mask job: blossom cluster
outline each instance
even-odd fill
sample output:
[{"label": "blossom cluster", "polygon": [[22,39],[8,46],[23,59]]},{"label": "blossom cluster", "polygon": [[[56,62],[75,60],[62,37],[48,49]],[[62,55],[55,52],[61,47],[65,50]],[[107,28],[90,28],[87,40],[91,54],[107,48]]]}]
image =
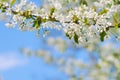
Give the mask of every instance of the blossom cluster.
[{"label": "blossom cluster", "polygon": [[[120,18],[119,20],[120,14],[119,16],[120,8],[119,1],[109,0],[103,1],[105,0],[92,1],[92,2],[89,0],[88,1],[82,0],[69,0],[63,1],[59,0],[53,1],[55,0],[44,0],[43,3],[40,8],[34,3],[30,1],[26,0],[20,0],[20,2],[15,1],[17,0],[13,0],[12,1],[6,2],[0,2],[0,6],[1,12],[0,14],[5,15],[10,17],[10,18],[7,24],[5,25],[11,28],[16,26],[16,25],[20,26],[18,28],[21,30],[28,30],[32,31],[35,30],[39,30],[43,27],[44,28],[54,28],[60,30],[60,29],[64,31],[66,35],[69,39],[72,39],[77,43],[81,45],[83,45],[94,42],[95,41],[104,41],[104,39],[111,37],[111,34],[110,29],[113,28],[117,28],[116,31],[116,32],[120,33],[119,28],[120,27],[119,22]],[[13,1],[14,1],[14,5],[13,2]],[[117,38],[119,37],[118,35]]]}]

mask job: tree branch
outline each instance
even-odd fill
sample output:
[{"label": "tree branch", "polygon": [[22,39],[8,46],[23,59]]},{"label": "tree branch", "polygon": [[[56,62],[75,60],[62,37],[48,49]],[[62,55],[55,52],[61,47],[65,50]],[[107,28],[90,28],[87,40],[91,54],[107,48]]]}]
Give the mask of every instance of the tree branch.
[{"label": "tree branch", "polygon": [[[60,22],[60,21],[53,17],[52,16],[51,14],[47,20],[45,17],[45,19],[40,16],[38,16],[31,14],[33,12],[29,11],[25,10],[27,11],[21,11],[17,12],[11,9],[12,14],[16,15],[19,14],[21,16],[23,16],[29,19],[32,18],[33,19],[37,19],[42,21],[43,22],[51,21],[54,22]],[[1,2],[0,4],[0,10],[1,8],[2,12],[6,12],[7,9],[11,7],[9,6],[4,6]],[[79,25],[79,22],[75,20],[74,21],[70,22],[72,21],[67,21],[63,23],[69,23],[67,24],[71,23],[74,23],[78,25]],[[115,26],[113,25],[106,28],[107,32],[110,28],[115,28]],[[119,22],[118,28],[120,28],[120,24]],[[94,23],[93,25],[95,25]]]}]

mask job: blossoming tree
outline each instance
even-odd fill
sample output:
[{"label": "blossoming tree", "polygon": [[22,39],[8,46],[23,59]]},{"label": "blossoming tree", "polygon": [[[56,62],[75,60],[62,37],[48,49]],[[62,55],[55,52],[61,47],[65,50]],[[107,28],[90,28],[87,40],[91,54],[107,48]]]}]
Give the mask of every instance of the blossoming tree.
[{"label": "blossoming tree", "polygon": [[[64,64],[64,68],[63,70],[69,75],[70,75],[71,80],[120,80],[120,76],[119,78],[120,72],[120,45],[119,47],[120,41],[120,0],[43,0],[43,2],[41,6],[40,7],[36,6],[33,2],[25,0],[0,0],[0,16],[5,18],[9,20],[5,25],[9,28],[12,28],[16,26],[19,28],[17,29],[24,30],[33,31],[35,30],[39,32],[43,28],[48,28],[61,30],[65,34],[67,38],[73,41],[77,46],[84,47],[88,52],[89,50],[90,54],[92,60],[93,61],[88,64],[80,61],[75,58],[70,57],[64,60],[62,58],[56,62],[53,57],[52,63],[53,62],[55,63],[60,62],[56,65],[60,65]],[[46,55],[49,62],[50,61],[52,56],[47,52],[42,51],[38,51],[37,54],[42,55],[46,60]],[[62,39],[58,39],[59,45],[63,48],[65,47],[64,43],[64,39],[62,42]],[[48,43],[53,45],[55,40],[51,39],[46,40]],[[78,68],[80,70],[78,74],[76,74],[76,70],[74,70]],[[97,54],[97,59],[93,56]],[[80,71],[82,70],[87,70],[85,71]],[[82,74],[80,73],[83,72]]]}]

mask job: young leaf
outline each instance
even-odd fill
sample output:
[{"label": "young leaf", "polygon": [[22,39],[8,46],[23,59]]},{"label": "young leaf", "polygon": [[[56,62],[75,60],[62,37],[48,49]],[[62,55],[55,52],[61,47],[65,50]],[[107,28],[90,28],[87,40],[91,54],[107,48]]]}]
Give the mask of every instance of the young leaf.
[{"label": "young leaf", "polygon": [[104,31],[100,33],[100,40],[103,41],[104,41],[104,37],[108,34]]},{"label": "young leaf", "polygon": [[118,0],[113,0],[114,4],[115,5],[116,5],[120,4],[120,1]]},{"label": "young leaf", "polygon": [[104,9],[102,10],[97,14],[102,15],[108,12],[108,10],[106,9]]},{"label": "young leaf", "polygon": [[74,34],[74,41],[77,43],[79,43],[78,40],[79,37],[78,36],[75,32]]},{"label": "young leaf", "polygon": [[74,14],[72,18],[73,22],[78,23],[79,18],[75,15]]},{"label": "young leaf", "polygon": [[12,0],[10,3],[10,7],[11,7],[15,4],[16,0]]},{"label": "young leaf", "polygon": [[120,57],[118,53],[114,53],[113,56],[118,59],[120,58],[118,57]]},{"label": "young leaf", "polygon": [[85,0],[80,0],[79,4],[82,5],[88,5],[87,1]]},{"label": "young leaf", "polygon": [[50,16],[52,16],[55,11],[55,8],[51,8],[50,12]]},{"label": "young leaf", "polygon": [[113,16],[113,20],[115,28],[118,29],[118,28],[120,25],[119,26],[120,22],[120,16],[119,11],[118,13],[114,13]]},{"label": "young leaf", "polygon": [[67,32],[66,35],[70,40],[71,38],[71,37]]}]

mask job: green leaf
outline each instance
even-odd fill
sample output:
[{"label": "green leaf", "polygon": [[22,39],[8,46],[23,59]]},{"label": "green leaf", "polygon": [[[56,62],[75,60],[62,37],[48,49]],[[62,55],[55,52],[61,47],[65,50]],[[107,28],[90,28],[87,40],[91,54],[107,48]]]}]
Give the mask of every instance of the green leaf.
[{"label": "green leaf", "polygon": [[55,11],[55,8],[51,8],[50,12],[50,16],[52,16]]},{"label": "green leaf", "polygon": [[95,67],[99,69],[101,69],[100,65],[98,64],[96,64]]},{"label": "green leaf", "polygon": [[72,0],[74,2],[77,0]]},{"label": "green leaf", "polygon": [[32,27],[35,27],[36,23],[36,21],[34,21]]},{"label": "green leaf", "polygon": [[74,34],[74,41],[77,43],[79,43],[78,38],[79,38],[77,34],[75,32]]},{"label": "green leaf", "polygon": [[25,13],[24,11],[22,15],[28,19],[32,17],[31,12],[32,11],[25,11]]},{"label": "green leaf", "polygon": [[115,5],[116,5],[120,4],[120,0],[113,0],[114,4]]},{"label": "green leaf", "polygon": [[116,29],[118,29],[118,28],[120,25],[120,13],[119,15],[120,12],[116,12],[118,13],[114,13],[113,16],[113,22],[115,23],[113,23]]},{"label": "green leaf", "polygon": [[71,37],[67,32],[66,35],[70,40],[71,38]]},{"label": "green leaf", "polygon": [[103,41],[104,41],[104,37],[108,34],[104,31],[100,33],[100,40]]},{"label": "green leaf", "polygon": [[67,0],[65,0],[65,3],[69,3],[69,1]]},{"label": "green leaf", "polygon": [[120,72],[118,72],[116,78],[116,80],[120,80]]},{"label": "green leaf", "polygon": [[32,27],[36,27],[36,29],[39,29],[42,22],[42,18],[38,16],[33,22],[33,23]]},{"label": "green leaf", "polygon": [[88,5],[87,1],[85,0],[80,0],[79,4],[82,5]]},{"label": "green leaf", "polygon": [[107,13],[109,11],[106,9],[101,10],[98,14],[101,15]]},{"label": "green leaf", "polygon": [[1,10],[3,13],[7,11],[3,8],[1,8]]},{"label": "green leaf", "polygon": [[39,29],[40,27],[41,22],[37,20],[35,25],[36,29]]},{"label": "green leaf", "polygon": [[114,12],[113,17],[115,28],[118,28],[118,22],[117,17],[117,13],[115,13]]},{"label": "green leaf", "polygon": [[72,18],[73,22],[77,23],[79,19],[76,15],[72,15],[74,16]]},{"label": "green leaf", "polygon": [[8,2],[10,0],[0,0],[0,2]]},{"label": "green leaf", "polygon": [[15,4],[16,0],[12,0],[10,3],[10,7],[11,7]]},{"label": "green leaf", "polygon": [[35,20],[32,26],[32,27],[36,27],[36,29],[39,29],[40,27],[41,22],[37,20]]},{"label": "green leaf", "polygon": [[89,19],[88,18],[84,18],[84,23],[87,25],[91,25],[89,23]]},{"label": "green leaf", "polygon": [[119,54],[118,53],[114,53],[113,56],[118,59],[119,58]]}]

